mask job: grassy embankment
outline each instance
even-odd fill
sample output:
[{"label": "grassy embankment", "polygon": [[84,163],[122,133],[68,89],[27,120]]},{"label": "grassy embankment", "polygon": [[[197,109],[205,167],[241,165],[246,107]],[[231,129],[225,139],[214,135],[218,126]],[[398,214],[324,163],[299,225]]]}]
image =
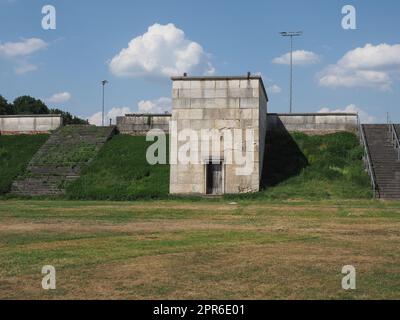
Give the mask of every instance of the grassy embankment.
[{"label": "grassy embankment", "polygon": [[266,155],[265,173],[264,178],[266,189],[261,195],[272,199],[302,198],[307,199],[354,199],[371,198],[372,196],[369,178],[363,167],[362,160],[363,151],[355,134],[345,132],[319,136],[310,136],[300,133],[293,133],[289,136],[273,135],[269,137],[271,146]]},{"label": "grassy embankment", "polygon": [[[268,146],[265,158],[264,190],[258,194],[225,196],[230,199],[262,199],[266,200],[277,199],[342,199],[371,198],[369,179],[363,168],[361,160],[362,152],[356,136],[350,133],[340,133],[323,136],[309,136],[298,133],[290,135],[274,135],[267,138]],[[144,137],[117,135],[107,142],[94,159],[84,168],[81,178],[68,186],[66,195],[68,199],[103,200],[167,199],[169,187],[169,165],[150,166],[146,160],[146,149],[153,142],[146,142]],[[37,149],[48,136],[18,136],[16,137],[0,137],[0,193],[8,191],[13,179],[23,172],[24,167]],[[60,164],[67,160],[59,158]]]},{"label": "grassy embankment", "polygon": [[[371,198],[369,179],[362,166],[362,152],[356,136],[350,133],[340,133],[323,136],[309,136],[299,133],[295,133],[291,136],[273,136],[268,138],[271,145],[266,152],[265,171],[265,190],[257,194],[238,196],[226,196],[230,198],[284,199],[293,198],[314,199]],[[145,157],[147,148],[152,142],[146,142],[144,137],[135,137],[119,135],[108,142],[78,180],[67,189],[67,197],[74,199],[113,200],[128,200],[148,198],[168,198],[169,182],[169,165],[152,166],[148,164]]]},{"label": "grassy embankment", "polygon": [[161,165],[151,166],[146,160],[146,152],[147,148],[153,142],[147,142],[145,137],[121,135],[117,135],[107,142],[94,159],[83,171],[81,178],[69,185],[67,189],[67,197],[73,199],[106,200],[132,200],[140,198],[148,198],[167,197],[169,190],[169,165]]},{"label": "grassy embankment", "polygon": [[23,174],[26,167],[32,157],[44,142],[48,139],[49,135],[20,135],[16,136],[0,136],[0,195],[9,192],[13,180],[19,175]]}]

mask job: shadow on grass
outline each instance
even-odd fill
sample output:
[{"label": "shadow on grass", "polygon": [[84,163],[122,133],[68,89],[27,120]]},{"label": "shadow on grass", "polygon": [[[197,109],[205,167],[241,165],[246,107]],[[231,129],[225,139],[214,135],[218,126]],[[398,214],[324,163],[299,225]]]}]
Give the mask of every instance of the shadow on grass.
[{"label": "shadow on grass", "polygon": [[281,123],[280,129],[275,131],[268,131],[266,137],[266,142],[262,178],[261,185],[262,189],[275,186],[292,177],[299,175],[301,171],[309,165],[309,162],[289,132],[284,127]]}]

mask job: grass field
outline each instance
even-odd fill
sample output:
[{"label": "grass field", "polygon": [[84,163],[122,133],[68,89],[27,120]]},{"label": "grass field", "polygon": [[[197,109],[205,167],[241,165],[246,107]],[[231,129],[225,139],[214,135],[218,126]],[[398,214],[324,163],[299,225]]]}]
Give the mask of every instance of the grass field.
[{"label": "grass field", "polygon": [[18,175],[22,174],[32,157],[44,142],[48,139],[49,135],[19,135],[17,136],[0,136],[0,195],[9,192],[12,182]]},{"label": "grass field", "polygon": [[[0,202],[0,298],[76,299],[319,299],[400,299],[400,203],[367,200],[347,201],[240,201],[235,204],[222,199],[217,201],[201,200],[195,203],[186,201],[120,202],[36,201],[9,200]],[[341,287],[341,270],[344,265],[354,265],[357,270],[357,291],[344,291]],[[57,289],[53,291],[41,290],[41,267],[50,264],[57,270]]]}]

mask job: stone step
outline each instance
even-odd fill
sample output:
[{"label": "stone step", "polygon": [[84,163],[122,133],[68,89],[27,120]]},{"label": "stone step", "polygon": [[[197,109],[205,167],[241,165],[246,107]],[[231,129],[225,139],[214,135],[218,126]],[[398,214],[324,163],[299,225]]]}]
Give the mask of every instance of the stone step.
[{"label": "stone step", "polygon": [[[85,145],[88,150],[94,150],[94,154],[98,152],[107,140],[109,140],[116,132],[115,127],[97,127],[86,125],[75,125],[63,127],[55,131],[45,143],[32,158],[27,168],[27,175],[17,178],[13,183],[11,189],[11,193],[17,195],[35,196],[58,195],[65,193],[65,182],[71,182],[79,178],[82,168],[94,158],[90,158],[88,162],[74,161],[70,161],[67,166],[62,155],[68,155],[68,151],[77,145]],[[45,163],[48,159],[52,159],[51,163]],[[82,147],[85,153],[85,147]]]},{"label": "stone step", "polygon": [[389,137],[389,129],[388,125],[363,125],[367,146],[370,156],[376,180],[377,185],[381,198],[386,199],[400,199],[400,162],[398,159],[398,154],[393,145]]}]

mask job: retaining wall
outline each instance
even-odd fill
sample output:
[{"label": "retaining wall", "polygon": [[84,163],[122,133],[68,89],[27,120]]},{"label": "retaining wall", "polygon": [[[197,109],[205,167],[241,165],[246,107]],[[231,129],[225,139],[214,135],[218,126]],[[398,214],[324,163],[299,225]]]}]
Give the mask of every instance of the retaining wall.
[{"label": "retaining wall", "polygon": [[145,135],[150,130],[155,129],[159,129],[167,133],[169,132],[169,122],[171,118],[171,114],[126,114],[128,115],[117,117],[116,121],[118,130],[121,134],[140,135]]},{"label": "retaining wall", "polygon": [[9,115],[11,116],[5,115],[7,116],[0,116],[0,132],[2,135],[23,134],[32,134],[47,133],[58,128],[62,125],[62,119],[61,115]]},{"label": "retaining wall", "polygon": [[313,134],[320,134],[344,131],[350,131],[354,132],[357,131],[358,125],[358,115],[354,113],[308,113],[286,114],[279,114],[271,113],[267,115],[267,127],[269,131],[280,130],[295,131]]}]

